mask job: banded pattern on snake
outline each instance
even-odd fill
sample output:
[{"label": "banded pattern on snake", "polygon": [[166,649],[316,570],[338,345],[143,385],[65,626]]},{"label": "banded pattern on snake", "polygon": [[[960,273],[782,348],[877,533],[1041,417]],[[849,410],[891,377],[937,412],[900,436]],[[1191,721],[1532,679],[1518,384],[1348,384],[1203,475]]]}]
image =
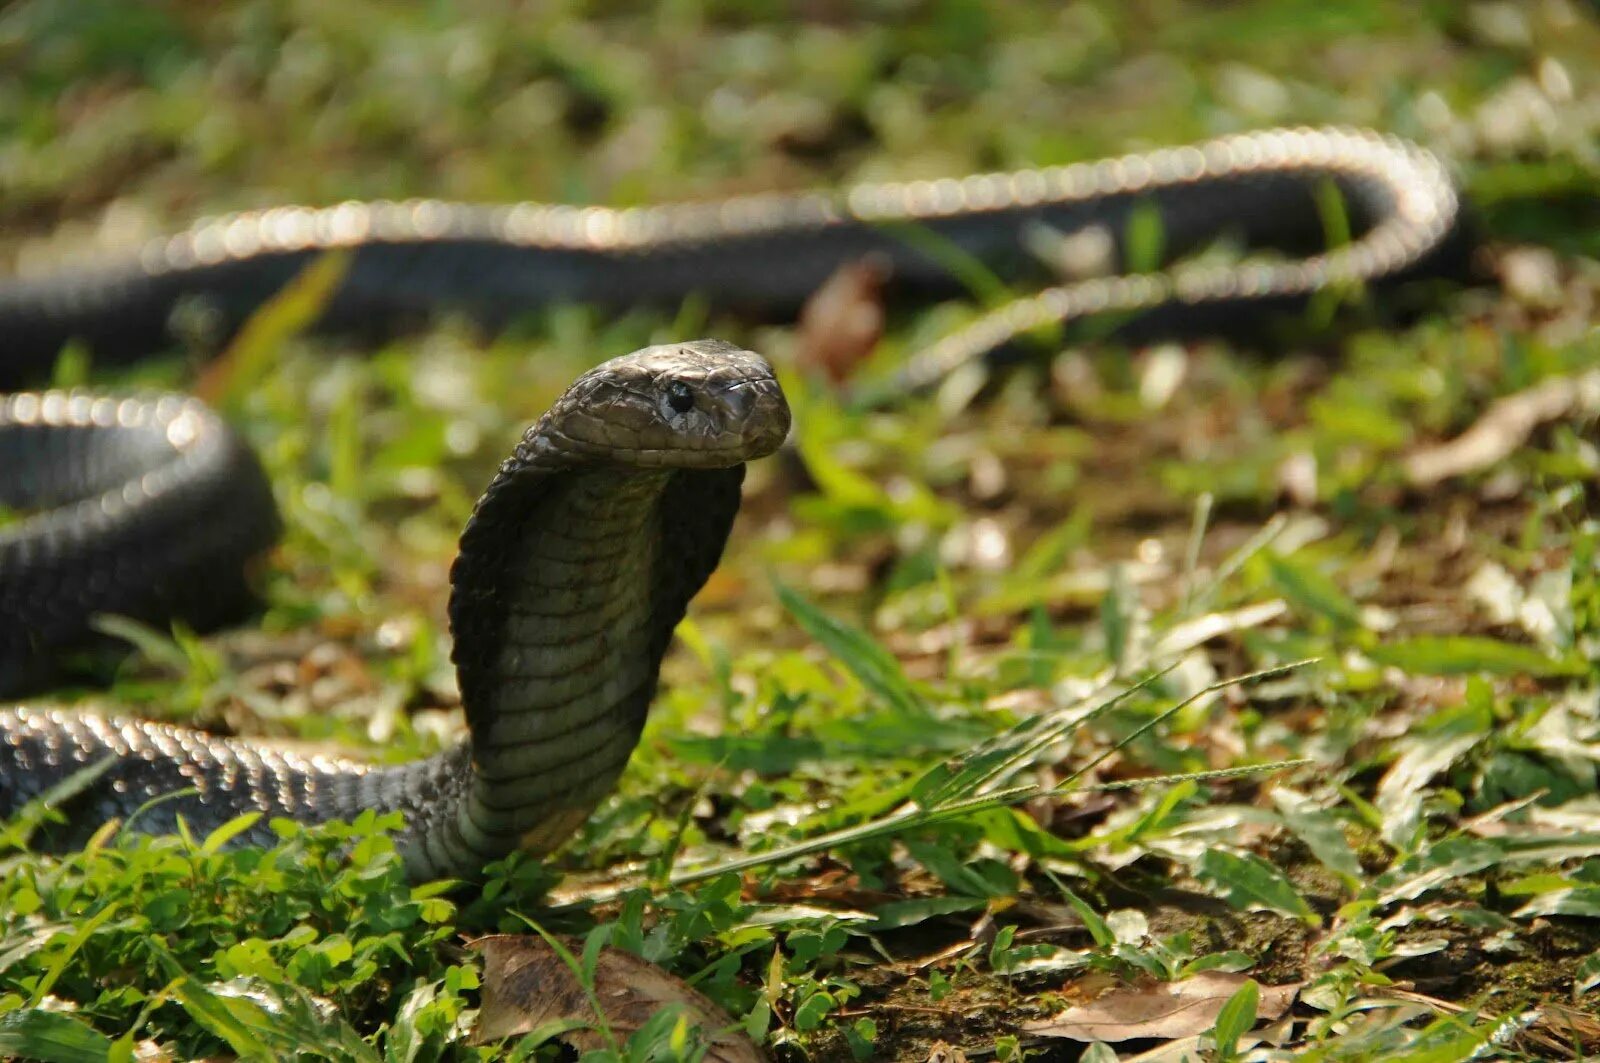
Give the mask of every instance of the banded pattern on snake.
[{"label": "banded pattern on snake", "polygon": [[[1226,233],[1287,254],[1273,260],[1180,263],[1165,272],[1049,283],[918,353],[880,397],[920,389],[1044,326],[1116,313],[1134,334],[1222,331],[1241,319],[1294,309],[1330,286],[1385,286],[1452,266],[1462,240],[1458,199],[1443,165],[1420,147],[1360,130],[1279,130],[1053,169],[624,211],[530,204],[480,208],[430,202],[280,209],[208,220],[121,263],[39,278],[0,280],[0,387],[39,379],[69,340],[86,344],[101,364],[130,360],[171,346],[196,319],[216,342],[321,252],[349,247],[353,257],[320,325],[348,330],[434,307],[457,307],[494,323],[536,306],[572,300],[616,307],[704,296],[717,308],[789,314],[840,266],[870,255],[887,266],[897,291],[915,299],[960,294],[951,256],[973,256],[1009,278],[1041,273],[1029,250],[1038,236],[1100,229],[1125,269],[1124,235],[1141,204],[1156,210],[1166,253],[1176,257]],[[469,875],[515,847],[543,853],[561,842],[610,788],[636,741],[673,628],[720,556],[737,503],[744,462],[775,451],[788,432],[788,407],[762,359],[713,340],[638,351],[586,373],[526,435],[479,501],[451,576],[454,655],[472,739],[457,749],[403,768],[373,769],[333,759],[289,757],[251,744],[156,725],[20,709],[0,714],[0,814],[8,814],[74,770],[112,755],[112,768],[75,802],[66,845],[160,792],[195,784],[200,796],[160,805],[140,829],[169,830],[180,812],[204,830],[247,808],[318,821],[372,808],[406,812],[402,850],[414,876]],[[37,684],[58,654],[84,640],[91,615],[108,612],[209,626],[233,616],[246,596],[240,564],[272,542],[278,526],[261,468],[214,415],[189,399],[119,400],[82,395],[19,393],[0,401],[0,505],[35,514],[0,529],[0,694]],[[1353,238],[1330,249],[1318,205],[1330,187],[1339,193]]]}]

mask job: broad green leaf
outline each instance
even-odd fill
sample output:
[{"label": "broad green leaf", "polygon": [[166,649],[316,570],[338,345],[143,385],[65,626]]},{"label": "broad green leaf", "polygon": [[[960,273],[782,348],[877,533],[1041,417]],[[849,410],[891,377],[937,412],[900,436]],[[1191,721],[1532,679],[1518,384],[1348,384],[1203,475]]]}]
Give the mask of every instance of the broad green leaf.
[{"label": "broad green leaf", "polygon": [[[74,931],[72,924],[65,922],[35,922],[30,918],[24,926],[14,927],[0,943],[0,974],[42,950],[59,936],[66,937]],[[25,909],[31,908],[36,910],[40,902],[35,893],[31,902],[20,906],[18,901],[21,891],[13,891],[7,899],[11,912],[17,915],[31,916],[32,912]]]},{"label": "broad green leaf", "polygon": [[75,340],[63,347],[55,363],[51,379],[51,388],[65,390],[81,388],[89,384],[92,365],[90,350],[80,342]]},{"label": "broad green leaf", "polygon": [[1083,921],[1086,929],[1090,934],[1096,945],[1102,948],[1110,948],[1115,942],[1115,936],[1105,919],[1085,900],[1064,886],[1060,886],[1061,891]]},{"label": "broad green leaf", "polygon": [[1413,899],[1433,890],[1455,883],[1463,876],[1477,873],[1499,864],[1505,859],[1505,848],[1496,840],[1457,836],[1444,838],[1406,861],[1401,867],[1381,877],[1378,883],[1383,890],[1378,899],[1380,905]]},{"label": "broad green leaf", "polygon": [[1272,791],[1273,800],[1288,827],[1312,852],[1322,864],[1337,873],[1357,881],[1363,877],[1362,868],[1347,840],[1342,823],[1329,812],[1319,807],[1309,798],[1292,790],[1278,788]]},{"label": "broad green leaf", "polygon": [[956,278],[969,293],[988,307],[995,308],[1011,302],[1016,296],[990,265],[957,242],[925,225],[900,223],[884,223],[882,228],[935,262],[952,277]]},{"label": "broad green leaf", "polygon": [[1600,985],[1600,950],[1597,950],[1581,961],[1575,971],[1574,978],[1574,991],[1578,994],[1583,994]]},{"label": "broad green leaf", "polygon": [[1241,910],[1268,910],[1302,919],[1312,925],[1320,925],[1321,920],[1309,907],[1290,881],[1278,868],[1253,855],[1237,855],[1221,849],[1209,849],[1202,855],[1198,869],[1198,876],[1212,884],[1224,899]]},{"label": "broad green leaf", "polygon": [[[977,897],[1008,897],[1015,893],[1017,885],[1014,873],[1003,865],[994,862],[976,863],[962,860],[957,854],[937,844],[906,838],[903,842],[912,857],[949,886],[967,895]],[[985,875],[979,869],[985,867],[995,870],[997,874]]]},{"label": "broad green leaf", "polygon": [[369,482],[366,476],[363,429],[364,406],[362,386],[354,378],[340,378],[336,397],[330,410],[325,435],[329,455],[328,484],[335,497],[348,500],[360,499],[366,494]]},{"label": "broad green leaf", "polygon": [[832,995],[824,991],[819,991],[810,995],[796,1010],[794,1016],[795,1029],[805,1032],[812,1030],[819,1026],[828,1013],[837,1007],[837,1001]]},{"label": "broad green leaf", "polygon": [[870,928],[874,930],[887,930],[916,925],[930,919],[944,915],[981,910],[988,904],[983,898],[966,896],[940,895],[885,903],[874,909],[876,920]]},{"label": "broad green leaf", "polygon": [[427,1037],[418,1027],[418,1015],[429,1007],[437,997],[441,986],[441,981],[419,981],[404,997],[394,1022],[389,1030],[384,1042],[384,1063],[414,1063],[427,1041]]},{"label": "broad green leaf", "polygon": [[1130,273],[1149,273],[1160,269],[1165,259],[1165,229],[1160,209],[1154,203],[1142,202],[1129,212],[1125,226],[1124,239],[1124,269]]},{"label": "broad green leaf", "polygon": [[112,1046],[111,1040],[85,1023],[65,1013],[37,1008],[23,1008],[0,1015],[0,1057],[38,1060],[42,1063],[104,1063]]},{"label": "broad green leaf", "polygon": [[1361,625],[1361,610],[1359,605],[1343,593],[1331,578],[1311,566],[1289,557],[1268,553],[1265,558],[1272,581],[1285,598],[1302,609],[1324,618],[1336,628],[1353,628]]},{"label": "broad green leaf", "polygon": [[94,618],[93,625],[100,632],[128,643],[149,661],[181,674],[189,670],[194,663],[174,634],[123,616],[107,614]]},{"label": "broad green leaf", "polygon": [[924,707],[896,659],[890,652],[864,632],[831,616],[788,587],[779,583],[777,590],[780,601],[807,633],[816,640],[867,689],[899,712],[906,714],[923,715]]},{"label": "broad green leaf", "polygon": [[1166,825],[1180,806],[1198,791],[1198,785],[1192,781],[1184,781],[1168,788],[1147,811],[1125,829],[1114,833],[1109,839],[1114,844],[1132,844],[1149,833],[1157,832]]},{"label": "broad green leaf", "polygon": [[218,852],[231,840],[248,830],[260,820],[262,814],[258,811],[251,811],[236,816],[209,833],[201,846],[202,851],[208,853]]},{"label": "broad green leaf", "polygon": [[1600,856],[1600,832],[1573,832],[1554,837],[1541,836],[1522,838],[1511,835],[1498,839],[1507,851],[1508,856],[1522,862],[1541,862],[1556,864],[1570,860],[1583,860]]},{"label": "broad green leaf", "polygon": [[177,980],[172,989],[172,995],[198,1025],[222,1041],[243,1058],[272,1059],[274,1051],[272,1021],[258,1004],[246,998],[218,996],[193,978],[185,976]]},{"label": "broad green leaf", "polygon": [[1202,607],[1227,584],[1240,569],[1281,535],[1289,524],[1289,519],[1282,514],[1277,514],[1268,521],[1248,539],[1219,563],[1207,581],[1195,589],[1187,604],[1192,608]]},{"label": "broad green leaf", "polygon": [[611,941],[611,928],[604,923],[593,928],[586,936],[578,973],[579,980],[586,986],[594,985],[601,952]]},{"label": "broad green leaf", "polygon": [[1536,916],[1562,915],[1589,918],[1600,918],[1600,886],[1582,886],[1548,892],[1535,898],[1512,914],[1517,918]]},{"label": "broad green leaf", "polygon": [[876,511],[895,512],[894,501],[872,480],[838,461],[823,447],[808,444],[803,437],[799,445],[807,471],[824,497],[838,504]]},{"label": "broad green leaf", "polygon": [[1256,1024],[1260,992],[1255,980],[1247,979],[1223,1006],[1218,1015],[1213,1028],[1213,1038],[1219,1059],[1231,1059],[1235,1055],[1239,1039]]},{"label": "broad green leaf", "polygon": [[1101,602],[1100,621],[1106,644],[1106,653],[1113,666],[1120,672],[1126,661],[1129,637],[1133,622],[1134,605],[1128,582],[1126,569],[1122,564],[1111,565],[1109,586]]},{"label": "broad green leaf", "polygon": [[1429,782],[1486,738],[1485,734],[1440,732],[1416,737],[1380,780],[1375,799],[1376,806],[1383,814],[1381,828],[1384,839],[1398,848],[1407,848],[1420,820],[1422,800]]},{"label": "broad green leaf", "polygon": [[1200,956],[1183,964],[1176,974],[1179,979],[1210,971],[1219,971],[1227,973],[1236,973],[1250,970],[1255,964],[1255,960],[1245,953],[1235,950],[1227,950]]},{"label": "broad green leaf", "polygon": [[1092,510],[1086,506],[1078,506],[1069,517],[1041,536],[1022,556],[1007,575],[1007,581],[1035,585],[1061,568],[1069,554],[1087,541],[1092,527]]},{"label": "broad green leaf", "polygon": [[1314,194],[1318,215],[1323,227],[1326,248],[1332,250],[1348,245],[1351,241],[1352,229],[1343,193],[1336,182],[1330,179],[1317,182]]},{"label": "broad green leaf", "polygon": [[1035,858],[1076,859],[1081,855],[1072,843],[1046,830],[1031,816],[1016,808],[1004,808],[976,816],[975,820],[983,827],[985,840],[1008,852],[1023,853]]},{"label": "broad green leaf", "polygon": [[[1308,413],[1313,424],[1324,434],[1347,444],[1356,444],[1379,450],[1393,451],[1406,445],[1413,435],[1412,425],[1380,404],[1373,404],[1364,396],[1345,393],[1326,393],[1313,398],[1308,404]],[[1319,309],[1330,313],[1339,303],[1338,293],[1332,293]]]},{"label": "broad green leaf", "polygon": [[58,808],[92,787],[97,780],[116,765],[118,757],[110,754],[75,770],[17,811],[4,829],[2,846],[24,848],[33,832],[53,814],[51,810]]},{"label": "broad green leaf", "polygon": [[354,258],[348,250],[336,249],[319,254],[278,292],[251,315],[223,353],[214,361],[197,383],[194,391],[203,398],[215,402],[227,397],[242,398],[266,372],[288,339],[314,323],[337,292]]},{"label": "broad green leaf", "polygon": [[1527,675],[1539,677],[1583,674],[1584,665],[1576,660],[1558,660],[1550,657],[1535,647],[1478,636],[1420,636],[1408,639],[1390,641],[1373,648],[1368,654],[1377,662],[1397,667],[1416,674],[1459,675],[1483,672],[1501,675]]},{"label": "broad green leaf", "polygon": [[51,964],[32,988],[32,996],[29,1002],[31,1006],[38,1006],[51,994],[56,982],[66,971],[68,964],[76,958],[86,942],[93,936],[121,910],[119,902],[114,901],[105,904],[100,910],[85,918],[79,918],[73,925],[70,941],[57,952]]}]

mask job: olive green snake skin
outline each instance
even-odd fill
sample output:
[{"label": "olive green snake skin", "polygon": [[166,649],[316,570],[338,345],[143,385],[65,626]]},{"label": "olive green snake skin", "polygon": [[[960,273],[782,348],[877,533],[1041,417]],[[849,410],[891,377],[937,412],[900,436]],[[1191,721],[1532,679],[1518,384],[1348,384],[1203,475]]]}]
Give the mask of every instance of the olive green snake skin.
[{"label": "olive green snake skin", "polygon": [[[83,344],[105,365],[172,348],[201,322],[208,342],[218,343],[319,254],[344,247],[352,257],[319,327],[366,332],[441,306],[497,323],[535,307],[575,301],[616,308],[702,296],[720,310],[788,316],[839,267],[869,257],[889,272],[895,297],[922,300],[962,294],[960,262],[976,258],[1008,280],[1040,285],[917,354],[873,398],[905,396],[979,360],[1006,358],[1039,329],[1112,314],[1125,336],[1215,332],[1301,308],[1320,291],[1384,288],[1455,268],[1463,246],[1458,197],[1441,163],[1416,145],[1358,130],[1279,130],[1053,169],[628,210],[523,204],[479,208],[426,201],[278,209],[206,221],[118,263],[0,282],[0,388],[38,381],[68,341]],[[655,347],[604,363],[580,378],[525,435],[478,502],[453,569],[449,611],[469,741],[422,762],[383,769],[155,724],[21,707],[0,713],[0,815],[9,815],[85,765],[108,765],[45,840],[66,847],[160,795],[191,786],[196,794],[157,804],[138,819],[139,830],[171,831],[180,815],[202,832],[248,810],[316,822],[369,810],[404,812],[403,855],[414,877],[469,876],[514,849],[545,853],[569,835],[611,789],[637,741],[675,625],[719,559],[738,503],[744,463],[775,451],[787,436],[790,414],[770,369],[757,355],[711,340]],[[278,522],[260,466],[215,415],[190,398],[19,392],[0,397],[0,506],[25,517],[0,526],[0,696],[48,683],[60,657],[93,639],[90,620],[101,613],[208,628],[238,617],[250,604],[241,564],[275,540]],[[1142,209],[1153,211],[1168,259],[1227,235],[1278,257],[1179,262],[1162,272],[1128,275],[1127,235]],[[1101,237],[1109,273],[1064,283],[1045,249],[1081,234]],[[1330,192],[1351,239],[1328,246]],[[270,843],[265,817],[240,843]]]}]

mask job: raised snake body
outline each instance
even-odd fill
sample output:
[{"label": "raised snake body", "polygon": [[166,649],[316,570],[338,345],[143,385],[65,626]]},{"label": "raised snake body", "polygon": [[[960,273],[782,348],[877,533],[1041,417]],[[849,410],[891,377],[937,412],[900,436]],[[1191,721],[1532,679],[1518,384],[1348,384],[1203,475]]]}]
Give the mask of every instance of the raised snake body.
[{"label": "raised snake body", "polygon": [[[1291,130],[1242,135],[1201,145],[1043,170],[629,211],[524,204],[486,209],[427,202],[282,209],[210,220],[118,264],[42,278],[0,281],[0,387],[39,378],[68,340],[86,343],[100,362],[124,361],[173,344],[175,321],[199,315],[215,339],[228,333],[319,253],[347,246],[354,257],[321,323],[340,329],[442,304],[500,320],[539,304],[673,302],[699,292],[720,307],[790,312],[842,265],[870,255],[887,265],[899,290],[932,296],[960,291],[952,261],[970,255],[1011,277],[1026,273],[1034,237],[1100,228],[1123,264],[1122,238],[1140,204],[1153,205],[1169,257],[1228,232],[1299,257],[1180,265],[1161,273],[1105,276],[1047,288],[991,312],[909,361],[894,388],[919,388],[1039,327],[1116,312],[1153,331],[1210,331],[1269,310],[1291,309],[1328,287],[1377,286],[1420,275],[1449,261],[1460,233],[1457,195],[1437,159],[1406,142],[1354,130]],[[706,341],[644,350],[586,373],[525,436],[479,501],[452,573],[451,625],[470,742],[420,763],[381,770],[148,723],[20,709],[0,714],[0,816],[109,754],[116,762],[68,808],[72,826],[51,839],[67,845],[162,793],[193,785],[199,796],[159,804],[139,818],[140,830],[170,830],[180,813],[202,831],[246,810],[319,821],[373,809],[406,813],[402,850],[414,876],[467,875],[517,847],[542,853],[562,841],[610,788],[636,742],[672,630],[719,557],[736,507],[744,462],[777,449],[788,430],[788,409],[764,361],[723,343]],[[0,529],[0,694],[38,682],[62,650],[81,642],[95,613],[211,625],[236,613],[245,595],[239,564],[271,543],[277,529],[269,488],[253,458],[211,413],[190,399],[120,400],[83,395],[18,393],[0,400],[0,506],[35,514]],[[1326,247],[1328,189],[1337,190],[1353,239]],[[271,840],[263,825],[243,840]]]}]

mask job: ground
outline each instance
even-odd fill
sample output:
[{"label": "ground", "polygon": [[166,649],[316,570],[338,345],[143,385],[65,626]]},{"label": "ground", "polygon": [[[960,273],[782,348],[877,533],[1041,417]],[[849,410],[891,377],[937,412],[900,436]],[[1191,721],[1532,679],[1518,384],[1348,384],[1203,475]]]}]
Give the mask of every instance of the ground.
[{"label": "ground", "polygon": [[[996,382],[971,406],[932,401],[863,416],[786,367],[810,481],[781,459],[754,466],[728,555],[681,631],[649,729],[618,793],[552,864],[499,867],[481,889],[410,889],[377,825],[359,824],[353,853],[337,837],[294,835],[267,857],[175,841],[41,859],[11,830],[0,892],[0,1046],[38,1053],[48,1031],[64,1058],[328,1055],[334,1058],[478,1058],[501,1050],[467,1045],[484,963],[465,943],[487,932],[599,934],[689,980],[780,1059],[1164,1058],[1588,1058],[1600,1044],[1600,728],[1593,373],[1600,360],[1600,15],[1582,2],[1132,2],[672,2],[649,14],[624,4],[320,4],[290,0],[137,6],[94,0],[18,0],[0,15],[0,255],[25,272],[95,255],[222,210],[412,195],[629,204],[1058,163],[1278,124],[1360,124],[1415,138],[1451,160],[1481,238],[1470,283],[1429,292],[1412,314],[1358,302],[1337,324],[1261,345],[1075,346]],[[208,381],[209,394],[264,455],[290,530],[260,574],[267,608],[250,629],[204,636],[150,631],[110,685],[51,697],[399,761],[431,751],[459,733],[443,612],[448,563],[472,499],[519,432],[582,367],[654,341],[722,334],[789,364],[801,345],[792,327],[724,318],[693,304],[673,314],[556,309],[491,340],[455,321],[370,351],[277,330]],[[1406,463],[1541,387],[1565,400],[1478,467],[1426,483]],[[864,376],[885,369],[978,311],[961,303],[896,309]],[[61,383],[192,385],[197,373],[181,355],[130,373],[100,371],[68,352]],[[1138,992],[1215,986],[1193,1031]],[[849,833],[820,851],[732,864],[833,829]],[[913,797],[926,809],[978,800],[964,815],[893,821]],[[1076,716],[1141,680],[1146,684],[1091,721]],[[1093,1007],[1119,1015],[1120,1029],[1084,1032]],[[1016,759],[961,760],[979,743]],[[648,1059],[646,1035],[618,1054]]]}]

